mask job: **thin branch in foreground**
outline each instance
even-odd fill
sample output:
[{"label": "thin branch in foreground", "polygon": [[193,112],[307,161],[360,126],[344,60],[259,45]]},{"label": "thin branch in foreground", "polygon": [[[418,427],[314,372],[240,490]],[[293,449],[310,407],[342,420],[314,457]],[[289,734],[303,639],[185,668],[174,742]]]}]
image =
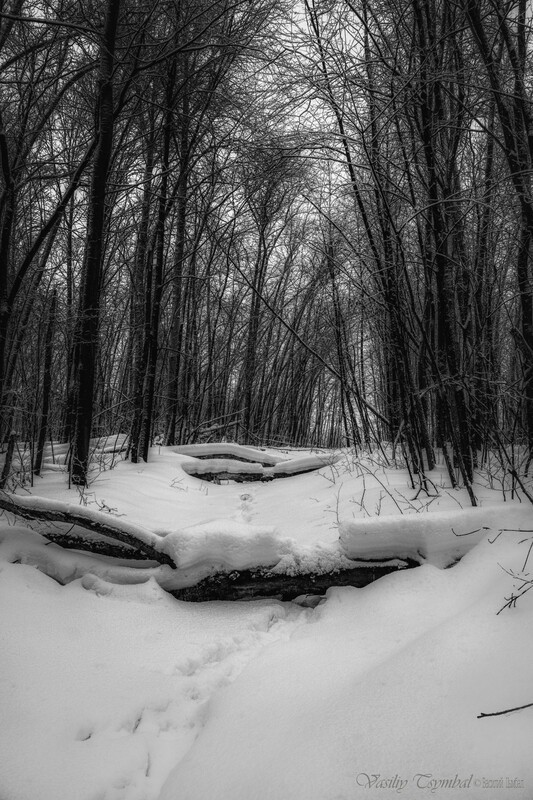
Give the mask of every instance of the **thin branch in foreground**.
[{"label": "thin branch in foreground", "polygon": [[529,533],[533,533],[533,529],[524,529],[518,528],[520,529],[501,529],[501,532],[512,532]]},{"label": "thin branch in foreground", "polygon": [[477,715],[477,719],[481,718],[497,716],[508,714],[528,708],[533,707],[533,702],[525,705],[496,712],[481,713]]},{"label": "thin branch in foreground", "polygon": [[457,537],[468,536],[478,532],[482,530],[490,530],[490,528],[486,526],[483,526],[479,528],[472,531],[467,532],[463,533],[457,533],[452,527],[451,529],[453,534]]},{"label": "thin branch in foreground", "polygon": [[517,601],[533,588],[533,582],[525,580],[518,594],[511,594],[510,598],[505,598],[506,602],[499,610],[495,615],[498,615],[507,608],[515,608]]},{"label": "thin branch in foreground", "polygon": [[527,566],[527,563],[531,554],[533,547],[533,540],[532,540],[527,552],[524,563],[522,569],[524,573]]}]

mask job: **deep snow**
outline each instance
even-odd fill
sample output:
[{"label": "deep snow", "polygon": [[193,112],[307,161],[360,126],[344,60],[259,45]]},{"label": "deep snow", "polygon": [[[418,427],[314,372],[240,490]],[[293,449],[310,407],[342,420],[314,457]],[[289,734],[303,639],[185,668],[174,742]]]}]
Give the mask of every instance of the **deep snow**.
[{"label": "deep snow", "polygon": [[[531,505],[509,501],[490,475],[476,486],[482,509],[470,511],[463,492],[449,490],[441,470],[432,474],[439,497],[415,497],[404,471],[383,468],[373,459],[357,462],[347,456],[317,472],[259,484],[206,484],[181,469],[194,456],[154,447],[149,465],[122,464],[99,474],[83,497],[67,490],[62,472],[48,470],[31,491],[45,498],[82,505],[88,514],[101,513],[160,538],[188,576],[222,566],[233,568],[263,554],[266,561],[278,559],[278,570],[325,566],[343,558],[417,554],[427,561],[423,567],[390,575],[363,589],[332,589],[315,609],[269,599],[243,603],[186,604],[163,592],[169,567],[140,572],[138,566],[60,550],[37,533],[4,517],[0,522],[0,800],[280,800],[336,800],[394,796],[452,798],[533,798],[533,708],[478,720],[480,712],[494,712],[533,702],[533,592],[527,593],[511,608],[497,613],[521,582],[509,572],[521,572],[533,533],[505,532],[497,537],[499,528],[533,530]],[[438,568],[462,555],[462,561],[451,569]],[[271,453],[271,462],[294,455]]]}]

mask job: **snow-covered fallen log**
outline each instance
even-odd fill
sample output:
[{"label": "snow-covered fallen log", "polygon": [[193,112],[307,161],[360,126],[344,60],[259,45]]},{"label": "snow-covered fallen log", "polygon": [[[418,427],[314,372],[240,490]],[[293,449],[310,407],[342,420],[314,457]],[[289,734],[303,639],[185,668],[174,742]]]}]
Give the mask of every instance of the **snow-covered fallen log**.
[{"label": "snow-covered fallen log", "polygon": [[236,482],[243,482],[262,481],[267,479],[271,469],[265,469],[261,463],[245,462],[223,458],[196,459],[182,462],[181,466],[184,472],[193,477],[197,477],[210,482],[217,482],[221,480],[232,480]]},{"label": "snow-covered fallen log", "polygon": [[[154,580],[163,589],[178,599],[189,601],[238,600],[266,597],[291,600],[302,595],[323,595],[330,587],[347,586],[363,587],[383,576],[400,569],[417,566],[417,563],[395,559],[381,563],[351,562],[339,553],[289,554],[281,558],[263,546],[263,559],[277,561],[271,568],[263,567],[232,569],[220,565],[222,558],[214,554],[214,561],[198,564],[192,552],[180,570],[152,561],[133,560],[118,552],[113,556],[108,553],[103,557],[95,551],[90,553],[67,549],[50,540],[49,534],[40,534],[26,528],[16,526],[0,531],[0,557],[9,562],[31,565],[61,584],[67,584],[81,578],[84,586],[105,582],[110,585],[141,584]],[[239,563],[246,564],[256,559],[256,554],[241,552]],[[235,562],[235,554],[227,553],[222,555],[228,562]],[[197,548],[200,555],[201,542]]]},{"label": "snow-covered fallen log", "polygon": [[[363,586],[395,570],[419,565],[415,560],[383,559],[368,563],[349,560],[338,543],[303,547],[291,539],[281,537],[273,527],[249,525],[228,520],[213,521],[179,531],[152,533],[124,520],[87,508],[33,496],[24,497],[0,493],[0,508],[19,517],[39,522],[68,524],[69,530],[44,530],[39,534],[12,537],[9,545],[10,559],[32,564],[63,584],[88,574],[118,583],[141,583],[152,578],[177,598],[196,601],[244,599],[265,596],[292,599],[301,594],[322,594],[332,586]],[[128,560],[146,558],[146,567],[139,561],[130,567]],[[75,551],[90,551],[90,557]],[[78,528],[89,531],[85,538]],[[46,547],[47,541],[60,547]]]},{"label": "snow-covered fallen log", "polygon": [[418,562],[393,560],[382,564],[359,564],[332,572],[308,572],[293,574],[271,571],[265,569],[236,571],[229,573],[219,573],[204,579],[194,586],[170,591],[178,599],[190,601],[245,600],[260,597],[273,597],[285,601],[292,600],[303,595],[323,595],[331,587],[348,586],[361,588],[388,574],[403,569],[420,566]]},{"label": "snow-covered fallen log", "polygon": [[[174,567],[172,559],[165,553],[159,550],[161,539],[155,534],[132,523],[89,508],[31,495],[21,496],[0,492],[0,508],[23,519],[60,523],[85,529],[93,534],[121,542],[148,559]],[[79,549],[87,549],[92,551],[91,542],[80,537]],[[49,538],[53,540],[53,532]]]},{"label": "snow-covered fallen log", "polygon": [[12,563],[19,563],[32,566],[58,583],[64,585],[87,576],[92,576],[116,585],[139,585],[153,579],[164,589],[166,580],[176,572],[168,566],[142,558],[134,560],[113,556],[102,556],[96,553],[67,549],[50,541],[47,535],[39,533],[24,526],[15,524],[7,527],[0,527],[0,559]]},{"label": "snow-covered fallen log", "polygon": [[271,466],[266,466],[260,462],[252,462],[219,457],[215,458],[195,458],[181,464],[182,469],[189,475],[209,481],[231,480],[238,482],[268,481],[278,478],[290,477],[315,471],[335,463],[340,457],[336,455],[313,455],[278,462]]},{"label": "snow-covered fallen log", "polygon": [[[492,507],[481,507],[441,512],[437,514],[428,513],[388,515],[342,522],[339,527],[339,540],[341,548],[348,558],[370,560],[378,558],[392,557],[425,560],[441,568],[446,567],[457,561],[489,534],[496,535],[499,530],[506,527],[506,511],[504,506]],[[531,517],[530,506],[513,509],[515,519],[521,519],[527,528]]]},{"label": "snow-covered fallen log", "polygon": [[[105,456],[120,454],[126,450],[128,443],[128,434],[116,434],[112,435],[92,438],[90,441],[91,454],[93,459],[99,459]],[[49,442],[45,444],[43,462],[47,469],[52,469],[57,466],[64,466],[68,464],[70,455],[70,443],[60,442]]]},{"label": "snow-covered fallen log", "polygon": [[288,477],[299,474],[315,471],[327,466],[331,466],[339,461],[341,456],[337,454],[312,454],[276,463],[273,469],[273,477]]},{"label": "snow-covered fallen log", "polygon": [[[149,531],[124,519],[84,507],[33,496],[0,494],[0,508],[22,518],[38,521],[38,530],[48,541],[69,549],[70,556],[53,557],[59,550],[41,545],[41,551],[32,543],[32,564],[55,577],[65,575],[67,581],[94,572],[108,579],[111,556],[115,559],[111,573],[115,582],[143,582],[152,576],[166,590],[184,599],[204,600],[245,598],[255,596],[275,596],[289,599],[301,594],[320,594],[330,587],[347,585],[363,586],[390,572],[428,562],[441,568],[454,564],[483,538],[497,535],[498,530],[506,527],[507,509],[503,507],[468,509],[462,511],[387,516],[340,522],[338,540],[303,543],[285,536],[275,526],[257,525],[232,519],[216,519],[173,530]],[[531,512],[528,507],[513,509],[514,524],[528,526]],[[124,563],[132,559],[140,560],[133,571]],[[89,561],[77,551],[91,552],[93,558]],[[17,558],[25,559],[23,543]]]},{"label": "snow-covered fallen log", "polygon": [[252,447],[239,445],[235,443],[207,443],[203,444],[183,445],[172,447],[171,450],[179,454],[191,456],[200,459],[237,459],[243,462],[259,463],[263,466],[273,466],[279,462],[283,461],[282,457]]}]

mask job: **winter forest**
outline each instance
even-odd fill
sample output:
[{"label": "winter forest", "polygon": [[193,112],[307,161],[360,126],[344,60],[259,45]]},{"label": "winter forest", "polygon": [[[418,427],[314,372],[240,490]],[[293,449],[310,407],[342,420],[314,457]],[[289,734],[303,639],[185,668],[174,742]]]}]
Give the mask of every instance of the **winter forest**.
[{"label": "winter forest", "polygon": [[117,432],[129,434],[131,460],[145,459],[155,436],[167,445],[224,439],[256,444],[362,448],[390,441],[416,472],[434,465],[436,447],[468,487],[475,467],[493,452],[520,477],[533,448],[533,306],[531,270],[533,223],[530,18],[525,0],[509,2],[259,2],[65,2],[3,4],[1,18],[1,123],[0,354],[3,442],[13,432],[31,448],[32,470],[39,472],[44,439],[72,442],[72,481],[84,484],[91,437]]},{"label": "winter forest", "polygon": [[378,796],[532,800],[533,773],[527,746],[533,735],[532,657],[533,469],[533,9],[524,0],[0,0],[0,698],[0,800],[361,800]]}]

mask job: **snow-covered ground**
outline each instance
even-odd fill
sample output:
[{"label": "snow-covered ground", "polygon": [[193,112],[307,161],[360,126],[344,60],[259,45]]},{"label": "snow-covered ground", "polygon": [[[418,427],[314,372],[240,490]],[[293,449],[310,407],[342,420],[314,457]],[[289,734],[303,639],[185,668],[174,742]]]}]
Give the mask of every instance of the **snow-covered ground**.
[{"label": "snow-covered ground", "polygon": [[[475,488],[481,508],[472,511],[463,490],[450,490],[443,468],[433,471],[433,498],[411,489],[406,471],[383,467],[377,457],[357,460],[345,453],[333,464],[327,452],[320,470],[268,482],[208,484],[183,469],[195,453],[154,447],[149,464],[116,463],[113,469],[96,473],[84,496],[67,489],[64,472],[46,469],[31,491],[41,497],[79,506],[156,537],[178,563],[177,573],[195,578],[215,569],[244,566],[258,557],[281,572],[342,565],[343,559],[418,556],[424,566],[394,573],[365,588],[333,588],[315,609],[268,599],[248,602],[187,604],[164,592],[169,567],[145,571],[59,548],[6,515],[0,522],[0,800],[357,800],[368,797],[533,798],[533,707],[499,716],[477,716],[533,703],[533,590],[497,614],[523,583],[518,579],[533,539],[533,507],[503,492],[496,476],[480,476]],[[268,465],[306,454],[272,451],[256,461]],[[463,556],[451,570],[442,568]]]}]

